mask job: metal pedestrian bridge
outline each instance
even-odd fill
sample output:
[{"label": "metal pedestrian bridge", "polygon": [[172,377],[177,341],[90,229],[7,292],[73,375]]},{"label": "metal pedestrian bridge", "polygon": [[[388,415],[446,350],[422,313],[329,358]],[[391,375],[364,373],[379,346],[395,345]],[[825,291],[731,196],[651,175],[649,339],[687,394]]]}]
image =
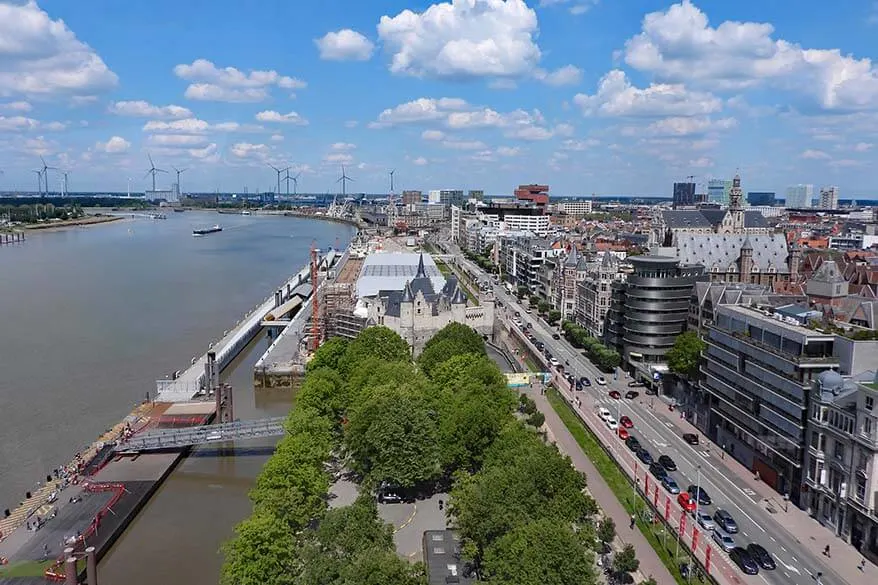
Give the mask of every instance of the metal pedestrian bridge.
[{"label": "metal pedestrian bridge", "polygon": [[119,453],[126,453],[168,449],[178,449],[203,444],[283,435],[286,431],[284,425],[287,417],[277,417],[251,421],[239,421],[228,423],[160,430],[136,435],[126,441],[117,444],[115,451]]}]

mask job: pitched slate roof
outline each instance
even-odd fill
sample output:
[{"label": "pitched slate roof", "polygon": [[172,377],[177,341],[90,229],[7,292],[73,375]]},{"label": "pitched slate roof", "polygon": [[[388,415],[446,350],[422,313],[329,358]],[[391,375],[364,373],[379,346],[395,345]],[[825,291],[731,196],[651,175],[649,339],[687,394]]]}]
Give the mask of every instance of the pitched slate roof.
[{"label": "pitched slate roof", "polygon": [[773,268],[780,272],[788,272],[788,258],[789,254],[785,237],[781,234],[761,235],[725,234],[700,234],[678,233],[676,239],[677,255],[681,262],[687,264],[703,264],[707,272],[716,267],[718,271],[725,272],[731,266],[737,266],[741,249],[746,241],[749,241],[753,249],[752,257],[753,265],[764,271]]}]

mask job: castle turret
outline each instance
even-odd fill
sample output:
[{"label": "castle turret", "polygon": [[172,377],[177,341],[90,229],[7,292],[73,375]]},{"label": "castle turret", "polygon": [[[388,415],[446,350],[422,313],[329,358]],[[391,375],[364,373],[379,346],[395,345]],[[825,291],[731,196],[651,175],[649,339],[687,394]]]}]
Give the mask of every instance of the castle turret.
[{"label": "castle turret", "polygon": [[748,236],[743,243],[740,250],[739,267],[740,271],[739,278],[740,282],[745,283],[750,283],[751,279],[753,264],[752,256],[753,254],[753,247]]}]

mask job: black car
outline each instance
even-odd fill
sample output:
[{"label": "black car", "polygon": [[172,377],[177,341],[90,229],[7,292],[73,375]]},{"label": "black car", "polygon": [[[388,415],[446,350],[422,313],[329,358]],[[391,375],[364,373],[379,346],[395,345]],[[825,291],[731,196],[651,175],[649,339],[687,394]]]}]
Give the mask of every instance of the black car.
[{"label": "black car", "polygon": [[591,380],[587,377],[583,376],[581,379],[582,382],[584,386],[589,387],[592,385]]},{"label": "black car", "polygon": [[625,394],[625,398],[628,399],[632,400],[636,399],[639,395],[639,392],[633,391],[627,391]]},{"label": "black car", "polygon": [[632,381],[627,384],[628,387],[643,387],[645,383],[637,381]]},{"label": "black car", "polygon": [[650,466],[653,462],[653,459],[650,453],[645,449],[642,448],[637,451],[638,458],[645,464]]},{"label": "black car", "polygon": [[699,445],[699,438],[697,434],[691,433],[684,433],[683,436],[684,441],[690,445]]},{"label": "black car", "polygon": [[640,451],[641,447],[638,439],[634,435],[630,435],[625,441],[626,446],[632,451],[636,453]]},{"label": "black car", "polygon": [[698,504],[704,506],[711,505],[712,501],[710,497],[704,488],[695,485],[691,485],[686,489],[691,498],[695,499],[697,496]]},{"label": "black car", "polygon": [[661,455],[658,460],[658,463],[662,466],[668,471],[676,471],[677,469],[676,463],[673,460],[673,459],[666,455]]},{"label": "black car", "polygon": [[762,546],[756,543],[752,543],[747,546],[747,551],[761,568],[767,570],[774,570],[776,567],[775,561],[769,552]]},{"label": "black car", "polygon": [[544,350],[545,346],[543,342],[540,341],[536,343],[536,347],[541,351]]},{"label": "black car", "polygon": [[555,332],[552,336],[554,340],[558,340],[560,339],[560,335],[556,333]]},{"label": "black car", "polygon": [[661,481],[663,479],[667,476],[667,472],[664,467],[657,463],[651,463],[649,469],[650,473],[657,479]]},{"label": "black car", "polygon": [[757,563],[748,551],[748,550],[741,547],[734,547],[729,553],[730,559],[737,564],[744,573],[748,575],[756,575],[759,571],[759,567]]}]

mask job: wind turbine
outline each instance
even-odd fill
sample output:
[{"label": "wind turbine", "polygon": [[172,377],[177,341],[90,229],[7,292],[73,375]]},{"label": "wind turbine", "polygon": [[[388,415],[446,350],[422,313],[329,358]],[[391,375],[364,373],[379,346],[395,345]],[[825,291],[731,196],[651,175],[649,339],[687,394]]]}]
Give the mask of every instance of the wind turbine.
[{"label": "wind turbine", "polygon": [[[289,174],[289,168],[285,169],[286,174],[283,179],[286,184],[286,196],[289,197],[289,186],[291,180],[297,189],[297,180],[301,173],[299,173],[294,177]],[[294,189],[294,194],[296,193],[296,189]]]},{"label": "wind turbine", "polygon": [[302,173],[300,172],[296,174],[296,176],[290,178],[293,182],[294,186],[294,195],[297,195],[297,182]]},{"label": "wind turbine", "polygon": [[276,171],[277,177],[277,187],[276,194],[280,194],[280,189],[281,173],[289,169],[289,167],[288,167],[281,169],[269,163],[269,165],[272,169]]},{"label": "wind turbine", "polygon": [[151,174],[152,176],[152,188],[153,196],[155,196],[156,186],[156,174],[160,172],[163,173],[167,173],[167,171],[156,167],[155,166],[150,154],[148,154],[148,158],[150,162],[151,167],[144,176],[145,177]]},{"label": "wind turbine", "polygon": [[68,186],[68,176],[71,171],[67,170],[69,171],[60,171],[63,176],[63,196],[67,196],[69,195]]},{"label": "wind turbine", "polygon": [[33,170],[32,172],[36,173],[38,180],[38,192],[41,196],[42,192],[42,170]]},{"label": "wind turbine", "polygon": [[182,194],[181,184],[180,181],[180,175],[184,172],[188,170],[188,168],[181,169],[177,169],[177,168],[172,166],[172,167],[176,173],[177,183],[176,181],[177,187],[177,193],[178,199]]},{"label": "wind turbine", "polygon": [[50,195],[49,194],[48,185],[48,176],[47,172],[49,169],[53,170],[57,170],[57,168],[48,166],[42,156],[40,156],[41,161],[43,165],[41,171],[43,176],[46,189],[46,196]]},{"label": "wind turbine", "polygon": [[343,190],[343,198],[347,197],[346,196],[346,185],[347,181],[353,182],[353,179],[347,176],[344,165],[342,165],[342,174],[335,183],[342,182]]}]

